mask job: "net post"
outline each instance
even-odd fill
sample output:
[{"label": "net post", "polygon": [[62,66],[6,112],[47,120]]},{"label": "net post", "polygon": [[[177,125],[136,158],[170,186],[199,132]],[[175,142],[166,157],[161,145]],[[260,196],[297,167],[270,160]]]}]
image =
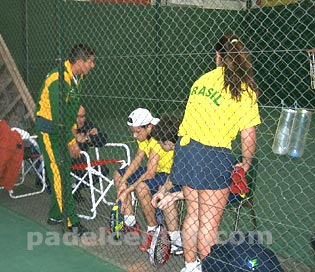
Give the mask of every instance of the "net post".
[{"label": "net post", "polygon": [[307,51],[309,57],[310,65],[310,72],[311,84],[311,88],[314,89],[315,89],[315,48],[308,50]]}]

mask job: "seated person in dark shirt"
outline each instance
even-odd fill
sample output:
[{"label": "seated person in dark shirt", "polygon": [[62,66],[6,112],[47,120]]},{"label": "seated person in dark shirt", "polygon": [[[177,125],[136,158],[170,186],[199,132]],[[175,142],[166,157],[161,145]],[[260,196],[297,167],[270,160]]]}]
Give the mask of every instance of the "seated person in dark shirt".
[{"label": "seated person in dark shirt", "polygon": [[[78,112],[76,123],[72,128],[72,132],[75,137],[78,144],[82,152],[83,151],[88,151],[89,147],[99,147],[104,146],[107,142],[107,134],[100,132],[98,128],[90,121],[86,119],[86,112],[83,106],[81,105]],[[71,164],[76,164],[81,163],[86,161],[85,157],[82,153],[80,159],[73,159]],[[104,176],[108,176],[109,170],[105,165],[101,165],[101,172]],[[82,177],[85,173],[85,171],[76,170],[72,172],[77,176]],[[98,176],[93,175],[93,182],[94,184],[98,182]],[[78,192],[75,197],[80,195],[79,190],[75,191]],[[86,187],[83,185],[79,189]]]},{"label": "seated person in dark shirt", "polygon": [[95,147],[99,147],[104,146],[107,142],[107,136],[105,133],[99,132],[99,129],[90,121],[86,119],[86,112],[83,106],[81,105],[78,112],[77,119],[76,118],[77,123],[72,127],[72,131],[74,135],[75,136],[81,150],[83,151],[87,151],[89,147],[90,146]]}]

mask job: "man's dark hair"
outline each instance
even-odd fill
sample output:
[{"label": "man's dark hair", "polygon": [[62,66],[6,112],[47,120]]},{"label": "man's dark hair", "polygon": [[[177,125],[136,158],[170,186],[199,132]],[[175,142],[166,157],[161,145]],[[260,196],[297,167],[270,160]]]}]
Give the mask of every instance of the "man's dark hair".
[{"label": "man's dark hair", "polygon": [[94,52],[91,48],[86,45],[82,44],[76,44],[71,50],[69,56],[69,60],[71,64],[74,64],[77,60],[81,60],[85,61],[92,56],[94,56]]},{"label": "man's dark hair", "polygon": [[156,125],[154,127],[151,133],[151,136],[155,138],[158,141],[164,142],[169,141],[176,143],[176,142],[178,138],[178,131],[180,123],[180,121],[178,117],[173,115],[162,115],[161,119],[160,117],[160,122]]}]

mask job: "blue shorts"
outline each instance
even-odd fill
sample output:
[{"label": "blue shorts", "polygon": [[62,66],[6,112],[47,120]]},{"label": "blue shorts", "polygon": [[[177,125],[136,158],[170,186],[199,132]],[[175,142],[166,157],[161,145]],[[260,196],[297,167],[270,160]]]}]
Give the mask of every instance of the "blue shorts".
[{"label": "blue shorts", "polygon": [[[152,195],[154,195],[158,190],[160,186],[164,185],[169,175],[169,174],[162,172],[158,172],[154,175],[156,176],[152,179],[149,179],[144,181],[148,186]],[[140,166],[127,180],[128,185],[130,185],[136,182],[146,171],[146,167],[142,167]],[[125,172],[127,167],[118,170],[119,174],[122,176],[123,176]]]},{"label": "blue shorts", "polygon": [[182,190],[182,186],[181,185],[173,184],[173,186],[170,190],[170,193],[178,192]]},{"label": "blue shorts", "polygon": [[191,139],[189,143],[184,146],[180,146],[181,137],[179,137],[175,147],[175,152],[174,161],[170,177],[171,181],[175,184],[183,186],[188,186],[193,189],[200,190],[215,190],[224,189],[230,186],[231,180],[231,172],[236,161],[230,149],[218,147],[207,146]]}]

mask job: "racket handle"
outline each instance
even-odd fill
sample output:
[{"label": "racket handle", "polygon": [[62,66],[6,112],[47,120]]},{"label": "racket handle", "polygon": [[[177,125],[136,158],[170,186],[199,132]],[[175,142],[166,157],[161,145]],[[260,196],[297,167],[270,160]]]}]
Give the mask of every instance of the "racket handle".
[{"label": "racket handle", "polygon": [[119,219],[121,222],[119,223],[123,222],[124,218],[121,212],[122,203],[120,199],[117,204],[118,208]]},{"label": "racket handle", "polygon": [[157,208],[156,212],[157,220],[158,224],[161,224],[163,221],[163,217],[162,210],[159,208]]},{"label": "racket handle", "polygon": [[119,240],[121,235],[121,232],[123,228],[123,222],[124,218],[122,214],[121,213],[121,205],[122,205],[121,201],[118,201],[117,205],[114,205],[111,212],[111,231],[114,236],[112,237],[116,240]]}]

